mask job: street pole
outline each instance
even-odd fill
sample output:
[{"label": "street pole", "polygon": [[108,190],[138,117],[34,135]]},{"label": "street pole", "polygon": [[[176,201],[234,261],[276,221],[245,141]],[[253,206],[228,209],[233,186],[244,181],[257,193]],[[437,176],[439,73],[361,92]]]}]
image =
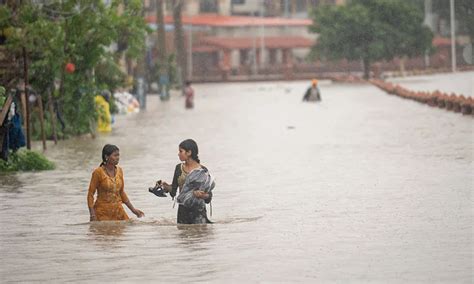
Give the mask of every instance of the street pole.
[{"label": "street pole", "polygon": [[260,50],[261,48],[260,57],[260,66],[263,67],[264,67],[265,60],[264,56],[265,42],[264,37],[265,33],[263,21],[264,5],[264,0],[261,0],[260,13],[261,24],[260,27]]},{"label": "street pole", "polygon": [[452,63],[452,72],[456,72],[456,54],[455,35],[455,11],[454,13],[455,0],[450,0],[450,15],[451,35],[451,53],[452,59],[451,57]]}]

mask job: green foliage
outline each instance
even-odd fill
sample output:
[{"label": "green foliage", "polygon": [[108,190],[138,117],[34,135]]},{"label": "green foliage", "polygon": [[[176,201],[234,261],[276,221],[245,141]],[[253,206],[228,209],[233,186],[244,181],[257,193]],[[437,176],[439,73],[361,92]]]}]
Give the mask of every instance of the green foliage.
[{"label": "green foliage", "polygon": [[95,70],[95,74],[96,82],[100,89],[104,90],[105,89],[109,89],[113,93],[117,88],[122,87],[126,80],[126,76],[121,70],[119,65],[112,56],[104,56],[101,62],[96,66]]},{"label": "green foliage", "polygon": [[354,0],[343,6],[325,6],[313,12],[313,24],[310,28],[311,33],[319,33],[318,43],[312,50],[312,55],[321,58],[326,58],[330,60],[344,59],[353,60],[363,60],[365,77],[367,77],[370,69],[370,62],[381,60],[390,60],[396,57],[414,57],[422,54],[431,48],[432,34],[430,30],[423,25],[423,12],[410,2],[401,0]]},{"label": "green foliage", "polygon": [[145,44],[146,35],[152,31],[143,20],[142,11],[142,0],[135,0],[121,1],[115,0],[112,6],[117,6],[122,3],[124,6],[124,12],[119,16],[114,17],[119,36],[118,39],[119,52],[123,52],[125,50],[127,57],[136,58],[143,55]]},{"label": "green foliage", "polygon": [[[66,124],[66,133],[75,135],[89,132],[97,117],[94,104],[94,96],[104,89],[112,91],[124,85],[126,76],[119,66],[120,54],[125,54],[131,59],[141,56],[144,50],[146,35],[149,31],[142,15],[142,0],[113,0],[109,6],[104,1],[92,0],[67,0],[38,5],[36,1],[22,1],[14,12],[6,5],[0,7],[0,28],[6,28],[10,30],[5,47],[13,54],[20,57],[25,49],[29,60],[29,80],[34,90],[46,97],[47,92],[55,92],[54,98],[57,102]],[[76,70],[72,73],[64,73],[66,63],[73,63]],[[115,43],[122,48],[117,53],[112,48]],[[62,93],[58,92],[59,85],[63,86]],[[126,47],[120,44],[126,41]]]},{"label": "green foliage", "polygon": [[55,164],[50,161],[43,155],[34,151],[26,150],[20,150],[10,154],[8,162],[0,159],[0,172],[13,171],[30,171],[51,170],[55,168]]},{"label": "green foliage", "polygon": [[[455,18],[459,28],[457,32],[459,34],[465,34],[469,35],[471,43],[474,43],[474,0],[455,0]],[[450,20],[450,1],[444,0],[433,0],[433,11],[439,15],[443,19],[449,22]]]},{"label": "green foliage", "polygon": [[2,105],[4,104],[6,99],[5,94],[6,91],[4,87],[2,86],[0,86],[0,106],[4,106]]}]

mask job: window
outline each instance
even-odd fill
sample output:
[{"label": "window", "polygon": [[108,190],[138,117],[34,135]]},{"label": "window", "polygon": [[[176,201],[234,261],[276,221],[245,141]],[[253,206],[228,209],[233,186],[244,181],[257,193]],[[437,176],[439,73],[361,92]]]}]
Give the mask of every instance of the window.
[{"label": "window", "polygon": [[218,11],[218,7],[217,0],[201,0],[200,3],[200,12],[203,13],[217,13]]}]

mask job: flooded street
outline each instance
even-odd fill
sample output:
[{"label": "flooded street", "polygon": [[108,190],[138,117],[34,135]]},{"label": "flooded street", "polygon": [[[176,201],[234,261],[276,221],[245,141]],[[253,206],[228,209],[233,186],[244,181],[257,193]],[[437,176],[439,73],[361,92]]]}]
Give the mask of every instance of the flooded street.
[{"label": "flooded street", "polygon": [[454,75],[451,73],[443,73],[431,75],[423,75],[407,77],[393,78],[387,80],[393,83],[402,85],[404,87],[414,91],[434,92],[436,90],[450,94],[454,92],[459,95],[463,95],[466,97],[474,97],[474,74],[473,70],[468,72],[459,72]]},{"label": "flooded street", "polygon": [[[443,282],[470,283],[473,278],[473,118],[390,96],[371,85],[321,82],[322,104],[302,103],[301,99],[309,81],[195,85],[196,97],[194,110],[184,110],[184,98],[176,96],[167,102],[160,102],[156,96],[148,96],[147,111],[136,115],[116,117],[113,134],[100,136],[93,140],[86,137],[62,141],[56,146],[50,145],[46,154],[58,167],[54,171],[0,175],[0,256],[0,282],[180,282],[339,282],[411,282],[422,283]],[[204,226],[176,226],[176,211],[170,198],[158,198],[146,190],[159,178],[171,182],[177,160],[178,144],[188,137],[198,142],[201,161],[216,178],[211,218],[216,224]],[[132,222],[90,224],[86,198],[91,172],[101,161],[101,149],[106,142],[119,146],[125,179],[125,190],[134,206],[145,212],[146,217],[138,219],[126,208]],[[462,93],[453,82],[449,91]]]}]

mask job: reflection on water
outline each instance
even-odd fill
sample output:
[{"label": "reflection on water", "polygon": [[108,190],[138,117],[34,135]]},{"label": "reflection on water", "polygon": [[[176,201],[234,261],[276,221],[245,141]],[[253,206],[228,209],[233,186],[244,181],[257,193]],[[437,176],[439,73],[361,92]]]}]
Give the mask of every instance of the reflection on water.
[{"label": "reflection on water", "polygon": [[106,221],[102,222],[91,222],[89,228],[89,230],[93,235],[101,237],[109,237],[107,236],[115,237],[123,235],[124,232],[128,225],[126,221],[119,221],[115,222],[111,221]]},{"label": "reflection on water", "polygon": [[[300,100],[309,82],[262,82],[238,84],[196,84],[196,102],[194,110],[184,110],[183,97],[172,97],[170,101],[162,102],[156,97],[148,97],[148,111],[126,117],[117,115],[113,133],[95,138],[83,137],[51,145],[46,153],[58,166],[53,172],[0,174],[0,282],[149,282],[153,283],[224,282],[344,283],[355,282],[444,282],[467,283],[473,280],[472,253],[472,188],[473,138],[472,117],[460,116],[389,96],[371,85],[343,85],[321,82],[323,104],[305,104]],[[198,142],[201,160],[216,178],[211,225],[176,225],[177,207],[173,208],[171,198],[157,198],[148,192],[148,186],[158,179],[171,181],[174,167],[178,163],[177,152],[178,142],[191,137]],[[135,207],[144,211],[146,217],[138,219],[126,208],[130,222],[90,222],[86,197],[91,174],[101,161],[101,149],[105,143],[117,144],[121,152],[120,165],[124,171],[125,191]],[[444,84],[456,93],[456,85]]]},{"label": "reflection on water", "polygon": [[21,189],[23,184],[19,178],[19,174],[12,174],[0,173],[0,191],[3,191],[13,193],[22,193]]},{"label": "reflection on water", "polygon": [[213,230],[214,226],[212,225],[201,224],[197,225],[192,225],[179,224],[177,227],[179,234],[180,243],[184,245],[191,246],[197,243],[212,242],[213,236]]}]

